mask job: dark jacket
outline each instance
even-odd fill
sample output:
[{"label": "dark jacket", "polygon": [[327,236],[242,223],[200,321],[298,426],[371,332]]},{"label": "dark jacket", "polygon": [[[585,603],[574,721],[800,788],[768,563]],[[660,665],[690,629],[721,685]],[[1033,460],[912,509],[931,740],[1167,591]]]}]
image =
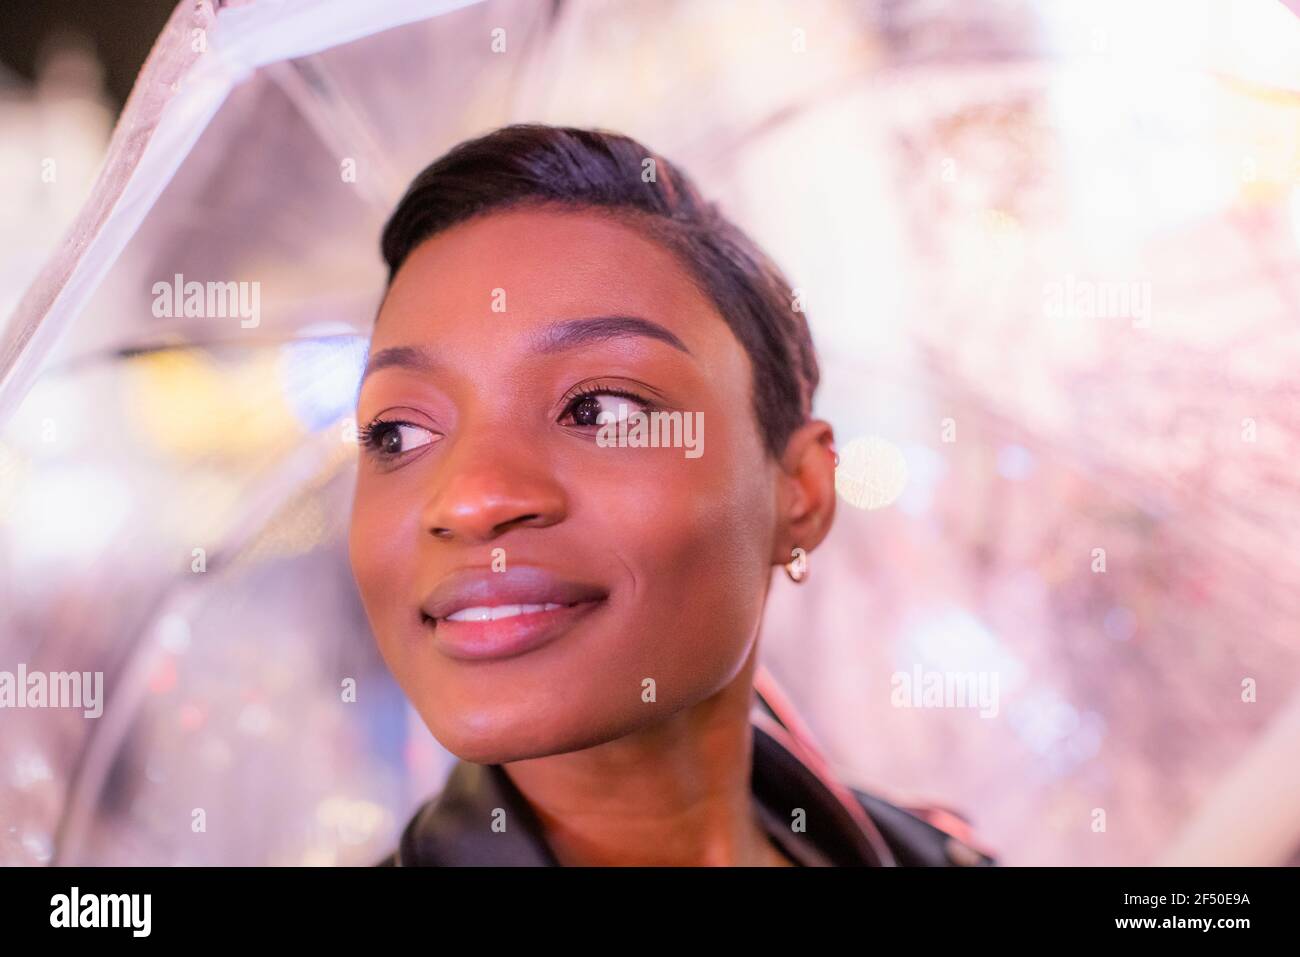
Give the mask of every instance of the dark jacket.
[{"label": "dark jacket", "polygon": [[[902,808],[860,789],[841,785],[819,768],[819,756],[807,750],[759,694],[752,719],[754,735],[752,787],[763,823],[774,841],[798,865],[809,866],[994,866],[997,859],[973,844],[964,820],[943,808]],[[560,866],[545,842],[538,818],[501,766],[458,761],[440,793],[420,807],[404,829],[395,849],[377,866]],[[793,811],[803,808],[806,827],[801,832],[792,829]],[[493,819],[506,821],[505,830],[493,830]]]}]

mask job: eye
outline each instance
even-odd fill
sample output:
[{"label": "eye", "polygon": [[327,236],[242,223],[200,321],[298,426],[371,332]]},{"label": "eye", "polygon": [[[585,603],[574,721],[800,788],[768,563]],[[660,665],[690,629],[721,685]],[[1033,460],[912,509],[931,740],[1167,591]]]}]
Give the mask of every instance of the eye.
[{"label": "eye", "polygon": [[430,429],[410,422],[398,420],[376,420],[359,430],[358,438],[363,447],[381,459],[392,459],[420,447],[431,444],[437,436]]},{"label": "eye", "polygon": [[585,428],[593,428],[626,418],[639,407],[642,412],[649,408],[650,403],[642,397],[627,390],[610,388],[593,388],[577,392],[567,401],[559,423]]}]

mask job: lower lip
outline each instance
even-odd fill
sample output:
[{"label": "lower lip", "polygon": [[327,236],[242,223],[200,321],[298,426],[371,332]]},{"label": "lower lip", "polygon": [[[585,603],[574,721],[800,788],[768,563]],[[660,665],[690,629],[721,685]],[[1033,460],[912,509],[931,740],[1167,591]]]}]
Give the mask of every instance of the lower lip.
[{"label": "lower lip", "polygon": [[517,656],[536,649],[560,637],[576,624],[605,604],[602,599],[556,609],[526,613],[500,619],[482,621],[424,620],[425,629],[430,629],[436,646],[450,657],[463,660],[495,660]]}]

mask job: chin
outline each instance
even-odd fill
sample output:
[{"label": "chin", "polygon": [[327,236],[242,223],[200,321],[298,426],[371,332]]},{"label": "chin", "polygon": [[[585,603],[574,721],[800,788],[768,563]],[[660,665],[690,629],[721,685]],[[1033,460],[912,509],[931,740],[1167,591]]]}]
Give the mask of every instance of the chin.
[{"label": "chin", "polygon": [[461,760],[481,764],[502,764],[582,750],[615,740],[650,722],[650,715],[639,721],[627,714],[597,721],[593,709],[539,715],[527,712],[505,716],[497,710],[471,710],[451,712],[444,708],[432,713],[420,712],[431,733],[445,749]]}]

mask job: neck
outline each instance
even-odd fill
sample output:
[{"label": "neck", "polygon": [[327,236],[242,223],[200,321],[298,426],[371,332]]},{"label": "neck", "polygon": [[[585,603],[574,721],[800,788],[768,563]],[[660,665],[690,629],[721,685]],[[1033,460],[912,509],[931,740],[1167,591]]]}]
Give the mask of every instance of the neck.
[{"label": "neck", "polygon": [[774,847],[757,818],[751,783],[753,744],[750,710],[753,700],[752,676],[755,659],[753,652],[738,675],[718,693],[662,722],[593,748],[504,764],[505,771],[536,812],[549,845],[562,866],[751,866],[789,863]]}]

